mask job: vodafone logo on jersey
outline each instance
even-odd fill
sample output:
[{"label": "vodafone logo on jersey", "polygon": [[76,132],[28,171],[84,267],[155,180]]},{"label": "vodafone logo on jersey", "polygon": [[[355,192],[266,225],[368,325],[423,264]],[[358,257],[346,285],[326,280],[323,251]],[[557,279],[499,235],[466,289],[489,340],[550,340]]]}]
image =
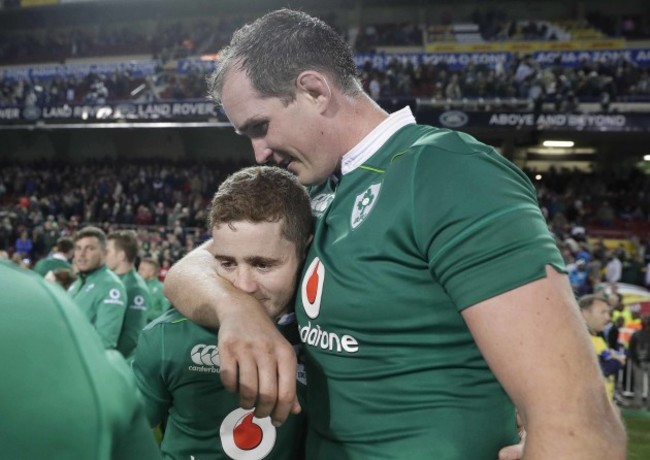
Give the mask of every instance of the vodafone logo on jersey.
[{"label": "vodafone logo on jersey", "polygon": [[226,416],[223,421],[220,428],[220,436],[223,449],[226,454],[233,460],[262,460],[270,453],[275,444],[277,435],[276,428],[272,425],[270,417],[259,419],[254,416],[254,409],[246,409],[238,408]]},{"label": "vodafone logo on jersey", "polygon": [[325,268],[320,260],[317,256],[310,264],[305,273],[301,287],[301,295],[303,307],[307,316],[312,319],[318,318],[320,311],[323,287],[325,275]]}]

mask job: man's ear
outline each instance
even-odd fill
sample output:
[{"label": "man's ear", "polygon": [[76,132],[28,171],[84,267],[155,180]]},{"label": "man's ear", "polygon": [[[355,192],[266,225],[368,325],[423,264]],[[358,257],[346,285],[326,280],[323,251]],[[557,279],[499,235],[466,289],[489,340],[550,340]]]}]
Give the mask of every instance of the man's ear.
[{"label": "man's ear", "polygon": [[326,108],[332,97],[332,91],[325,75],[319,72],[311,70],[302,72],[297,78],[296,83],[299,92],[300,91],[316,104],[320,105],[324,108]]}]

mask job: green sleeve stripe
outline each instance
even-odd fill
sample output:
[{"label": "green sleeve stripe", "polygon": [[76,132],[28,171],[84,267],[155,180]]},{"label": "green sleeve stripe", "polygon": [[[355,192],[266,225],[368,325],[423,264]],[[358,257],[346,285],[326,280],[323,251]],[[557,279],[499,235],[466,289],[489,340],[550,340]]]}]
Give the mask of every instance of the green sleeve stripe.
[{"label": "green sleeve stripe", "polygon": [[396,153],[396,154],[392,156],[390,161],[392,162],[393,161],[399,157],[409,152],[409,150],[404,150],[404,151]]},{"label": "green sleeve stripe", "polygon": [[188,318],[183,318],[173,321],[171,321],[171,324],[175,324],[183,322],[188,320],[186,319]]},{"label": "green sleeve stripe", "polygon": [[369,166],[362,165],[358,167],[360,168],[358,169],[362,169],[381,174],[382,174],[386,171],[380,169],[371,167]]}]

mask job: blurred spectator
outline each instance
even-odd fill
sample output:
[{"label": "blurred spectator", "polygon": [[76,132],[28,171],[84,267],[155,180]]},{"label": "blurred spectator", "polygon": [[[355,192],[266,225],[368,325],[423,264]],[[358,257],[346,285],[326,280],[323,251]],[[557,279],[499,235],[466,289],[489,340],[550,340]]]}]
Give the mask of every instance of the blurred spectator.
[{"label": "blurred spectator", "polygon": [[575,294],[579,296],[585,295],[593,291],[590,281],[585,261],[582,259],[578,259],[572,266],[568,273],[570,282]]},{"label": "blurred spectator", "polygon": [[593,295],[582,296],[578,301],[579,307],[586,325],[590,333],[593,345],[600,365],[608,395],[613,401],[614,393],[614,377],[625,363],[625,356],[615,351],[609,349],[606,342],[600,334],[603,330],[610,320],[610,307],[605,298],[591,294]]},{"label": "blurred spectator", "polygon": [[622,273],[622,263],[615,251],[611,251],[608,256],[608,261],[606,267],[605,280],[609,283],[614,284],[620,281]]},{"label": "blurred spectator", "polygon": [[[650,410],[650,390],[645,391],[645,383],[646,379],[650,383],[650,315],[645,315],[641,318],[642,322],[642,328],[633,334],[630,340],[629,347],[629,355],[633,365],[634,397],[635,407],[640,408],[644,407]],[[644,394],[646,395],[645,404],[643,400]]]},{"label": "blurred spectator", "polygon": [[29,235],[29,231],[22,231],[19,238],[15,242],[15,250],[20,253],[28,259],[31,254],[33,247],[33,242]]}]

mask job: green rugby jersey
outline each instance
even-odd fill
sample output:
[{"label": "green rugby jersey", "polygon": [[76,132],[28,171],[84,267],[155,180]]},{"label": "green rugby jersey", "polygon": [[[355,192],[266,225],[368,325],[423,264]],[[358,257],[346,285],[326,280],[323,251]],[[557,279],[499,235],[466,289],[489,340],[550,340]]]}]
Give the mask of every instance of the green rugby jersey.
[{"label": "green rugby jersey", "polygon": [[125,316],[127,295],[124,285],[117,276],[105,266],[88,273],[80,273],[78,277],[68,290],[73,299],[85,314],[97,331],[105,348],[116,348]]},{"label": "green rugby jersey", "polygon": [[3,459],[51,459],[136,460],[159,459],[160,455],[148,425],[132,374],[122,357],[114,350],[104,350],[98,336],[79,309],[59,287],[13,264],[0,262],[0,291],[3,297],[0,312],[0,364],[3,370],[0,382],[0,443]]},{"label": "green rugby jersey", "polygon": [[[163,457],[172,459],[219,460],[223,459],[250,460],[294,460],[303,458],[304,442],[304,415],[291,415],[280,428],[273,427],[269,417],[258,419],[253,416],[253,411],[239,408],[239,395],[226,391],[219,377],[219,357],[217,347],[218,335],[189,321],[175,309],[171,309],[158,319],[146,326],[141,335],[132,364],[138,386],[144,398],[149,420],[152,427],[166,419],[165,433],[161,445]],[[291,322],[278,326],[288,340],[299,348],[299,340],[295,320],[291,314]],[[300,367],[299,379],[304,380],[304,370]]]},{"label": "green rugby jersey", "polygon": [[71,269],[72,265],[68,261],[61,258],[55,257],[48,257],[42,259],[38,261],[34,267],[34,271],[43,277],[47,276],[47,273],[53,270],[60,268],[66,268]]},{"label": "green rugby jersey", "polygon": [[144,280],[149,289],[151,296],[151,304],[147,314],[147,322],[152,321],[167,311],[170,307],[169,300],[164,296],[163,285],[156,277],[149,280]]},{"label": "green rugby jersey", "polygon": [[129,357],[135,350],[140,333],[146,324],[146,317],[151,304],[151,297],[149,289],[142,278],[135,269],[131,270],[118,276],[125,286],[127,295],[127,306],[122,327],[117,345],[117,349],[125,357]]},{"label": "green rugby jersey", "polygon": [[547,263],[563,270],[563,262],[539,210],[534,189],[525,175],[491,148],[464,134],[414,124],[413,117],[401,110],[395,128],[395,114],[385,122],[394,127],[374,152],[369,141],[354,158],[343,157],[343,176],[311,190],[312,206],[317,218],[314,237],[305,266],[296,305],[301,338],[306,345],[307,399],[310,414],[306,456],[311,460],[404,459],[494,460],[500,448],[518,441],[514,406],[488,367],[460,314],[464,308],[545,276]]}]

